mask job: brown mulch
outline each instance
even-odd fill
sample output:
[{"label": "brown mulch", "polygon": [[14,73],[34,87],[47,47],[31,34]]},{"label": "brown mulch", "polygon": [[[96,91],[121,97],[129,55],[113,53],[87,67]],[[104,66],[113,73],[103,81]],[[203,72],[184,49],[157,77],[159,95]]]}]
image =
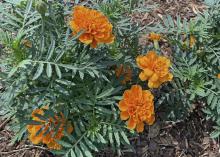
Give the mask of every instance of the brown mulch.
[{"label": "brown mulch", "polygon": [[[175,123],[166,124],[162,124],[158,123],[153,126],[146,135],[143,135],[140,139],[139,153],[136,157],[145,157],[143,156],[150,157],[220,157],[219,150],[219,143],[209,137],[210,132],[212,129],[212,124],[210,121],[206,121],[204,117],[205,117],[204,113],[200,109],[196,109],[186,120]],[[149,139],[145,139],[147,135],[149,137],[150,134],[153,138]],[[142,145],[142,141],[146,141],[144,146]]]},{"label": "brown mulch", "polygon": [[[210,132],[212,128],[212,123],[205,120],[205,116],[202,111],[198,107],[186,120],[174,123],[170,122],[163,124],[159,122],[149,128],[147,132],[140,135],[140,137],[131,140],[132,145],[135,149],[136,153],[129,153],[124,151],[123,157],[220,157],[219,149],[219,141],[214,140],[209,137]],[[158,5],[152,11],[145,13],[138,14],[136,13],[132,14],[133,21],[141,24],[142,25],[153,25],[159,22],[161,22],[162,16],[168,14],[175,18],[177,14],[181,16],[181,17],[189,19],[195,17],[198,13],[203,11],[206,8],[201,1],[193,0],[146,0],[145,5]],[[10,141],[14,134],[3,124],[4,120],[0,121],[0,122],[0,157],[53,157],[53,155],[47,151],[44,147],[40,147],[33,146],[26,140],[20,142],[13,145],[10,144]],[[112,157],[116,156],[109,150],[105,150],[99,153],[96,157]]]},{"label": "brown mulch", "polygon": [[136,23],[138,23],[142,25],[154,25],[162,21],[163,16],[170,15],[171,15],[175,20],[176,16],[180,16],[182,18],[189,19],[193,18],[198,14],[204,11],[205,8],[206,10],[206,7],[201,1],[195,0],[151,0],[146,0],[143,5],[144,6],[148,7],[151,6],[154,8],[148,12],[138,13],[133,13],[132,16],[132,21]]}]

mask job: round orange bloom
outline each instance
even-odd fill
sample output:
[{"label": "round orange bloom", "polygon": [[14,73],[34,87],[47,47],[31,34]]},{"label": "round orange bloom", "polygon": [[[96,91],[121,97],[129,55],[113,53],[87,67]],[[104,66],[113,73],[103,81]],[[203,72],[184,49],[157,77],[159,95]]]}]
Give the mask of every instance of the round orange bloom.
[{"label": "round orange bloom", "polygon": [[126,90],[123,95],[123,99],[119,102],[119,108],[121,112],[120,115],[121,120],[128,120],[127,125],[128,128],[131,129],[136,129],[137,132],[143,132],[144,128],[144,122],[148,124],[148,125],[152,125],[154,123],[155,119],[154,107],[154,103],[153,101],[154,97],[150,91],[148,90],[142,90],[142,87],[138,85],[133,85],[130,90]]},{"label": "round orange bloom", "polygon": [[90,44],[91,47],[96,48],[98,43],[113,43],[114,39],[114,35],[112,33],[112,25],[109,21],[107,17],[105,16],[100,12],[96,10],[90,9],[83,6],[76,6],[73,11],[72,18],[72,19],[70,22],[70,26],[73,31],[73,34],[76,34],[80,32],[80,31],[84,31],[83,32],[80,36],[79,39],[82,43],[89,44]]},{"label": "round orange bloom", "polygon": [[159,41],[161,39],[161,35],[159,34],[157,34],[153,32],[151,33],[150,33],[148,37],[149,39],[150,40],[155,41]]},{"label": "round orange bloom", "polygon": [[[52,149],[59,150],[61,149],[61,145],[56,142],[55,140],[59,140],[64,136],[63,132],[65,127],[67,127],[67,131],[69,134],[73,131],[73,127],[70,122],[67,122],[63,114],[61,113],[60,115],[62,116],[55,115],[54,117],[50,117],[47,121],[43,120],[36,116],[36,114],[42,115],[43,117],[44,113],[44,110],[42,109],[48,109],[48,107],[44,107],[41,109],[35,109],[32,113],[32,119],[37,122],[41,122],[40,123],[39,125],[27,125],[27,129],[29,133],[29,140],[34,144],[38,144],[42,142],[42,143],[46,144],[48,148]],[[57,127],[59,126],[57,133],[55,135],[55,128]]]},{"label": "round orange bloom", "polygon": [[130,66],[124,66],[121,64],[120,66],[115,69],[115,73],[117,78],[120,78],[122,75],[123,79],[121,82],[122,84],[126,84],[126,82],[131,81],[132,77],[132,68],[131,70]]},{"label": "round orange bloom", "polygon": [[218,79],[220,79],[220,72],[217,76]]},{"label": "round orange bloom", "polygon": [[169,67],[171,66],[170,60],[167,58],[163,56],[159,56],[153,51],[149,51],[145,56],[141,55],[136,58],[136,61],[139,68],[143,70],[139,75],[139,78],[143,81],[144,81],[148,80],[148,84],[149,88],[157,88],[163,83],[172,80],[173,76],[169,71]]}]

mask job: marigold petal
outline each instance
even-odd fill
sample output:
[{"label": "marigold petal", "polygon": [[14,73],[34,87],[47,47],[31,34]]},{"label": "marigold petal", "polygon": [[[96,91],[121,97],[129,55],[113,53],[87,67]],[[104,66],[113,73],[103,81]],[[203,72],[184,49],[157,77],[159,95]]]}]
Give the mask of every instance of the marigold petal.
[{"label": "marigold petal", "polygon": [[144,124],[145,123],[142,122],[138,123],[136,127],[136,131],[139,133],[144,131]]},{"label": "marigold petal", "polygon": [[144,71],[143,73],[142,71],[139,75],[140,80],[142,81],[146,81],[149,77],[145,75]]},{"label": "marigold petal", "polygon": [[48,133],[45,135],[44,136],[42,139],[42,142],[45,144],[47,144],[51,142],[52,138],[50,131],[49,133]]},{"label": "marigold petal", "polygon": [[133,118],[130,118],[128,121],[127,127],[129,127],[127,128],[131,130],[135,129],[137,123],[136,122]]},{"label": "marigold petal", "polygon": [[123,120],[127,120],[129,117],[129,115],[127,111],[124,111],[120,113],[120,119]]},{"label": "marigold petal", "polygon": [[220,72],[217,76],[218,79],[220,79]]},{"label": "marigold petal", "polygon": [[154,73],[150,78],[149,81],[154,82],[158,81],[159,78],[157,74]]},{"label": "marigold petal", "polygon": [[168,81],[171,81],[173,78],[173,74],[169,73],[168,76]]},{"label": "marigold petal", "polygon": [[131,90],[132,96],[136,99],[140,100],[142,97],[142,87],[139,85],[132,85]]},{"label": "marigold petal", "polygon": [[145,121],[148,125],[152,125],[155,121],[155,115],[153,113],[150,117],[145,120]]},{"label": "marigold petal", "polygon": [[125,90],[124,94],[123,95],[124,101],[128,101],[127,100],[129,101],[131,97],[132,94],[130,90]]},{"label": "marigold petal", "polygon": [[124,100],[121,100],[119,103],[119,107],[120,111],[125,111],[129,108],[128,107]]},{"label": "marigold petal", "polygon": [[52,141],[51,142],[47,144],[47,146],[49,149],[58,150],[59,150],[63,147],[55,141],[54,140]]},{"label": "marigold petal", "polygon": [[144,70],[144,74],[148,77],[152,76],[153,75],[153,71],[147,68],[145,69]]},{"label": "marigold petal", "polygon": [[146,59],[147,59],[146,56],[140,55],[138,57],[137,55],[136,61],[137,65],[140,69],[144,69],[147,68],[147,63],[148,63]]},{"label": "marigold petal", "polygon": [[42,109],[35,109],[32,113],[32,117],[36,117],[36,114],[43,115],[44,113]]},{"label": "marigold petal", "polygon": [[93,41],[93,37],[89,34],[82,34],[79,38],[80,41],[86,44],[91,44]]},{"label": "marigold petal", "polygon": [[33,128],[33,125],[27,125],[26,127],[29,133],[30,132],[31,132]]},{"label": "marigold petal", "polygon": [[146,55],[146,59],[147,58],[153,63],[158,57],[157,53],[154,51],[148,51]]},{"label": "marigold petal", "polygon": [[109,38],[104,41],[105,43],[109,43],[110,44],[114,42],[115,38],[115,36],[111,34]]},{"label": "marigold petal", "polygon": [[39,135],[40,136],[35,136],[35,134],[30,134],[29,139],[33,144],[39,144],[42,140],[42,134],[41,136]]},{"label": "marigold petal", "polygon": [[148,81],[148,87],[151,88],[160,88],[158,87],[162,84],[160,82],[156,82]]},{"label": "marigold petal", "polygon": [[142,93],[143,97],[143,102],[146,103],[153,102],[154,97],[152,93],[150,93],[152,92],[148,90],[144,90]]}]

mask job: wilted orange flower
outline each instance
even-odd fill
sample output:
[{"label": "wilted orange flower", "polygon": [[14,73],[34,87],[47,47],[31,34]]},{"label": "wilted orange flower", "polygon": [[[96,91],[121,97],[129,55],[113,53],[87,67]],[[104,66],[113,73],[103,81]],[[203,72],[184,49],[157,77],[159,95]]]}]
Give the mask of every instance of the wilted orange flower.
[{"label": "wilted orange flower", "polygon": [[220,79],[220,72],[217,76],[218,79]]},{"label": "wilted orange flower", "polygon": [[189,44],[191,49],[195,44],[196,42],[196,38],[192,35],[190,35],[190,39]]},{"label": "wilted orange flower", "polygon": [[148,90],[142,90],[142,87],[138,85],[133,85],[130,90],[126,90],[123,95],[123,99],[119,102],[119,108],[121,112],[120,115],[121,120],[128,120],[127,127],[130,129],[136,129],[137,132],[143,132],[144,128],[144,123],[148,123],[146,124],[151,125],[154,123],[155,119],[154,107],[154,103],[153,101],[154,97],[150,91]]},{"label": "wilted orange flower", "polygon": [[167,58],[163,56],[158,56],[155,51],[150,51],[145,55],[139,55],[136,59],[137,64],[139,68],[143,70],[139,75],[139,78],[143,81],[144,81],[148,80],[148,84],[149,88],[157,88],[163,83],[172,80],[173,76],[169,71],[169,67],[171,66],[170,60]]},{"label": "wilted orange flower", "polygon": [[73,34],[76,34],[80,32],[81,31],[83,31],[82,35],[79,38],[79,39],[82,43],[89,44],[92,46],[90,47],[96,48],[98,43],[113,43],[114,39],[114,35],[112,33],[112,25],[109,21],[107,17],[100,12],[96,10],[90,9],[83,6],[76,6],[73,11],[72,18],[72,19],[70,22],[71,29],[73,30]]},{"label": "wilted orange flower", "polygon": [[123,79],[121,82],[122,84],[126,84],[126,82],[131,81],[132,77],[132,68],[131,70],[130,66],[125,66],[121,64],[119,67],[116,67],[115,72],[116,77],[119,78],[120,78],[122,75]]},{"label": "wilted orange flower", "polygon": [[148,38],[153,41],[159,41],[161,39],[161,35],[159,34],[157,34],[153,32],[149,34]]},{"label": "wilted orange flower", "polygon": [[[67,129],[67,132],[70,133],[73,131],[73,127],[70,122],[67,122],[63,114],[61,113],[60,112],[60,116],[56,115],[53,117],[48,118],[48,120],[43,120],[39,118],[36,114],[44,116],[44,110],[47,109],[48,109],[48,107],[44,107],[41,109],[35,109],[32,113],[32,119],[37,122],[39,122],[39,125],[27,125],[27,129],[29,133],[29,140],[34,144],[38,144],[42,142],[42,143],[46,144],[48,148],[52,149],[59,150],[61,149],[61,145],[56,142],[55,140],[59,140],[64,136],[63,132],[66,126]],[[56,134],[55,128],[58,127],[59,127],[57,132]]]},{"label": "wilted orange flower", "polygon": [[25,40],[27,39],[23,40],[22,39],[22,43],[28,48],[32,48],[32,44],[30,40]]}]

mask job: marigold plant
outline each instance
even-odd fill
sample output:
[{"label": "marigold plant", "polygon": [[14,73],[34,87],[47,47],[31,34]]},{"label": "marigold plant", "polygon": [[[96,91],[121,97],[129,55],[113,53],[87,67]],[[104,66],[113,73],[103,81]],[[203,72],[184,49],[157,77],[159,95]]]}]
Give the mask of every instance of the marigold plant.
[{"label": "marigold plant", "polygon": [[138,67],[143,71],[139,74],[139,78],[143,81],[144,81],[148,80],[148,84],[149,88],[157,88],[163,83],[172,80],[173,76],[169,71],[169,67],[171,66],[170,60],[167,58],[163,56],[158,56],[155,51],[150,51],[145,55],[139,55],[136,59],[136,60]]},{"label": "marigold plant", "polygon": [[[43,120],[39,118],[39,115],[42,116],[46,113],[43,111],[48,109],[48,107],[44,107],[41,109],[35,109],[32,113],[32,120],[36,121],[34,122],[39,122],[39,124],[35,125],[27,125],[27,129],[29,133],[29,140],[34,144],[38,144],[42,142],[42,143],[46,144],[48,148],[52,149],[59,150],[62,148],[61,145],[56,142],[56,140],[60,140],[64,135],[64,131],[65,127],[67,128],[67,132],[70,133],[72,133],[73,129],[73,127],[70,122],[67,122],[63,114],[61,112],[60,116],[56,115],[54,117],[50,117],[46,120]],[[55,131],[55,127],[56,129],[58,126],[58,131]]]},{"label": "marigold plant", "polygon": [[112,25],[109,21],[107,17],[100,12],[96,10],[90,9],[86,7],[82,6],[76,6],[73,11],[72,18],[72,20],[70,22],[70,27],[72,28],[74,36],[82,31],[82,33],[79,38],[79,39],[82,43],[89,44],[92,46],[90,47],[96,48],[99,43],[112,43],[114,40],[114,36],[112,33]]},{"label": "marigold plant", "polygon": [[[187,117],[196,109],[201,108],[210,120],[216,122],[214,137],[218,137],[220,133],[220,115],[219,102],[220,98],[219,73],[220,62],[219,23],[220,6],[215,5],[213,10],[191,20],[182,20],[182,17],[163,16],[164,23],[159,22],[155,25],[143,25],[142,21],[136,20],[133,15],[140,15],[153,7],[147,7],[139,0],[107,0],[73,1],[29,0],[0,1],[0,15],[1,19],[0,30],[0,118],[10,120],[9,126],[14,132],[13,144],[27,137],[34,144],[48,147],[54,155],[69,157],[95,156],[106,148],[115,156],[121,156],[125,149],[133,150],[130,141],[130,137],[138,137],[137,133],[142,132],[146,135],[154,129],[155,117],[160,117],[162,123],[167,120],[169,121],[182,120]],[[150,34],[146,40],[151,41],[149,45],[142,45],[140,38],[144,34]],[[50,106],[40,108],[44,103]],[[169,58],[160,54],[169,54]],[[111,44],[105,47],[100,44]],[[115,70],[113,65],[119,65]],[[143,130],[148,125],[149,130]],[[172,74],[171,71],[171,57],[172,59]]]},{"label": "marigold plant", "polygon": [[120,115],[121,120],[128,120],[127,125],[128,128],[131,129],[135,129],[136,127],[137,132],[143,132],[144,130],[144,123],[148,123],[146,124],[151,125],[154,123],[155,119],[154,107],[154,103],[153,101],[154,97],[150,91],[148,90],[142,90],[142,87],[139,85],[133,85],[131,88],[131,89],[125,91],[123,95],[123,99],[119,102],[119,108],[121,112]]}]

